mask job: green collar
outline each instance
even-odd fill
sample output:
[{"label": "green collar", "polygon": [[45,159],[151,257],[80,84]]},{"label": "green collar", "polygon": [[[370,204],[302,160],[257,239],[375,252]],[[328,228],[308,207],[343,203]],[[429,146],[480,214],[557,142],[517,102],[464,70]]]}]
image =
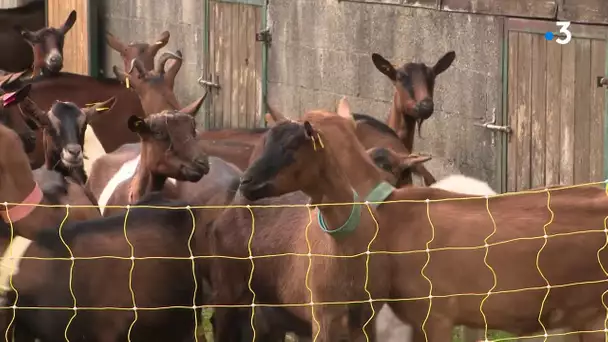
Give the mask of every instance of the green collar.
[{"label": "green collar", "polygon": [[[321,210],[318,210],[317,215],[319,224],[322,230],[332,236],[337,237],[341,237],[349,234],[355,231],[358,226],[360,222],[361,214],[361,204],[353,204],[351,212],[346,222],[340,227],[336,229],[329,229],[326,225],[323,219],[322,215]],[[358,202],[359,198],[357,193],[353,188],[353,202]]]},{"label": "green collar", "polygon": [[[317,213],[319,225],[323,231],[334,237],[342,237],[354,232],[360,223],[361,215],[361,204],[353,204],[351,212],[346,222],[339,228],[330,230],[325,223],[320,210]],[[372,202],[368,205],[376,207],[383,203],[377,203],[384,201],[395,189],[392,185],[386,182],[381,182],[371,191],[365,199],[366,202]],[[354,203],[358,202],[359,197],[356,191],[353,189],[353,193]]]},{"label": "green collar", "polygon": [[390,196],[395,189],[396,188],[387,182],[381,182],[371,191],[365,199],[366,202],[369,202],[369,205],[373,207],[377,207],[382,204],[383,201]]}]

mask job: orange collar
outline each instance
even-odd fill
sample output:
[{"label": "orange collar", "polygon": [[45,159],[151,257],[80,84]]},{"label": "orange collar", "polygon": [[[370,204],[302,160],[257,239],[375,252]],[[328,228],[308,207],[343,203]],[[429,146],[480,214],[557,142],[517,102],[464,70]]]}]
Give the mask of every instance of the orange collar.
[{"label": "orange collar", "polygon": [[34,187],[30,194],[19,204],[9,209],[8,207],[2,212],[0,214],[5,222],[10,224],[11,222],[14,223],[26,217],[36,208],[35,204],[39,204],[42,201],[43,195],[42,191],[36,182]]}]

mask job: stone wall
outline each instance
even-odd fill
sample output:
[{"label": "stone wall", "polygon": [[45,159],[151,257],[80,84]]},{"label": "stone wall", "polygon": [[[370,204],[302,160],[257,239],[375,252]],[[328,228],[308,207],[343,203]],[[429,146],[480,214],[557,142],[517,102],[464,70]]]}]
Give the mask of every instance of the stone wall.
[{"label": "stone wall", "polygon": [[270,0],[269,17],[273,35],[269,64],[269,95],[280,110],[294,116],[314,107],[334,108],[339,98],[346,94],[354,112],[367,113],[383,119],[387,118],[393,93],[392,83],[375,68],[370,55],[376,51],[397,65],[411,60],[433,64],[450,49],[456,51],[456,60],[448,70],[437,78],[435,98],[435,114],[422,127],[422,137],[415,141],[415,150],[432,154],[433,159],[426,164],[437,178],[453,173],[461,173],[488,181],[494,188],[499,189],[495,173],[499,152],[496,145],[499,135],[472,124],[490,119],[494,111],[500,116],[500,27],[497,17],[444,12],[409,7],[330,0]]}]

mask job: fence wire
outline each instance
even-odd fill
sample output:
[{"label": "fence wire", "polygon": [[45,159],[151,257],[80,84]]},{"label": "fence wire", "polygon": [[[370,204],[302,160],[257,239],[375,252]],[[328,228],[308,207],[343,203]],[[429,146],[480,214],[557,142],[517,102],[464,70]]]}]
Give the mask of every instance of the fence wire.
[{"label": "fence wire", "polygon": [[[598,230],[581,230],[572,232],[549,234],[548,229],[554,220],[555,214],[551,207],[551,193],[579,187],[603,185],[608,197],[608,180],[598,182],[506,193],[487,196],[473,196],[428,200],[399,200],[376,202],[355,202],[314,204],[238,205],[212,206],[187,206],[183,207],[144,205],[107,205],[106,208],[115,208],[126,209],[123,230],[126,241],[130,248],[130,257],[111,256],[76,257],[61,234],[71,208],[100,208],[93,205],[3,203],[10,228],[10,244],[14,238],[14,227],[9,215],[9,206],[29,206],[49,208],[65,208],[66,214],[59,227],[58,233],[63,244],[69,252],[70,257],[45,258],[22,256],[17,259],[46,260],[70,260],[69,288],[73,303],[73,307],[16,306],[19,296],[18,290],[14,287],[12,273],[9,279],[10,288],[17,295],[12,306],[0,306],[0,309],[12,309],[13,315],[5,335],[5,341],[10,342],[12,337],[8,335],[15,318],[17,309],[34,310],[72,310],[73,314],[65,327],[64,338],[68,341],[68,332],[71,324],[80,310],[100,310],[133,311],[135,316],[128,330],[128,341],[131,342],[131,332],[138,319],[138,311],[154,311],[174,309],[186,309],[194,311],[195,323],[195,340],[198,341],[199,329],[197,310],[207,308],[252,308],[251,325],[255,339],[256,330],[254,325],[255,307],[300,307],[311,306],[312,322],[320,328],[320,324],[314,312],[314,306],[327,305],[370,304],[373,313],[362,328],[366,341],[370,340],[365,328],[370,324],[376,314],[372,303],[377,302],[392,302],[429,300],[429,307],[421,328],[427,342],[429,338],[425,327],[431,312],[433,299],[466,296],[483,296],[479,308],[484,321],[484,342],[495,342],[524,339],[543,338],[581,334],[604,333],[608,342],[608,305],[604,300],[608,290],[604,291],[601,297],[602,303],[607,312],[603,330],[592,330],[570,331],[562,333],[549,333],[541,318],[545,303],[552,289],[603,283],[608,282],[608,273],[600,257],[600,253],[608,247],[608,209],[604,222],[603,230],[605,237],[604,245],[597,250],[597,260],[607,279],[557,284],[551,284],[539,266],[539,258],[549,239],[554,237],[575,235],[598,232]],[[134,247],[127,235],[127,223],[130,209],[141,208],[167,210],[188,210],[192,218],[192,229],[188,241],[189,257],[135,257]],[[364,252],[348,255],[333,255],[313,253],[309,237],[309,229],[314,222],[313,213],[315,207],[365,205],[375,224],[375,231]],[[133,289],[133,272],[136,260],[153,260],[151,259],[174,260],[191,260],[195,288],[191,306],[138,307],[136,303],[136,295]],[[77,300],[72,287],[75,260],[97,260],[99,259],[130,260],[129,287],[133,307],[89,307],[77,306]],[[204,209],[221,209],[238,208],[247,209],[251,216],[251,234],[248,241],[248,257],[243,257],[216,255],[194,255],[192,244],[196,228],[195,216],[193,210]],[[430,212],[431,203],[468,200],[485,198],[485,207],[493,226],[492,232],[484,239],[484,245],[476,246],[430,248],[431,244],[435,238],[435,228]],[[433,295],[433,281],[424,273],[430,261],[432,252],[454,250],[479,250],[484,248],[484,265],[492,272],[493,286],[486,292],[477,292]],[[390,203],[425,203],[427,218],[431,228],[431,237],[426,243],[425,249],[405,251],[374,251],[370,249],[379,232],[379,224],[371,206]],[[256,294],[252,286],[256,259],[290,256],[308,257],[309,261],[306,273],[306,286],[311,298],[311,303],[282,303],[270,304],[256,303]],[[248,281],[248,287],[253,296],[252,304],[247,305],[226,304],[196,305],[196,293],[199,288],[195,269],[196,259],[221,258],[237,260],[250,260],[252,266]],[[420,271],[421,276],[429,283],[429,292],[427,296],[406,298],[373,298],[368,288],[370,256],[375,254],[404,255],[417,253],[426,253],[426,261]],[[305,230],[308,253],[288,253],[253,255],[252,244],[255,233],[255,221],[254,208],[308,208],[309,220]],[[491,295],[533,291],[547,289],[538,314],[538,322],[542,328],[542,334],[527,336],[508,337],[489,340],[489,327],[483,305]],[[366,272],[364,289],[369,299],[356,301],[315,301],[309,280],[313,257],[342,258],[354,258],[366,255]],[[495,198],[540,193],[547,193],[546,207],[551,217],[543,227],[543,236],[522,237],[490,243],[489,239],[497,232],[497,225],[490,209],[490,199]],[[536,254],[536,268],[547,285],[515,289],[493,291],[497,286],[497,276],[494,269],[487,261],[490,247],[526,240],[538,240],[543,239],[543,244]],[[319,332],[317,328],[317,334],[313,337],[316,342]],[[8,259],[13,259],[12,250]]]}]

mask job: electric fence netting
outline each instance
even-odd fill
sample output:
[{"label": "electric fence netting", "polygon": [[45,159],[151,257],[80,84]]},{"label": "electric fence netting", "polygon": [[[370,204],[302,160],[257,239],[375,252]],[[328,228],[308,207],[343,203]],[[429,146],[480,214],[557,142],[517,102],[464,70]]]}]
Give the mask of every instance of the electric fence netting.
[{"label": "electric fence netting", "polygon": [[[177,207],[133,205],[107,207],[126,208],[123,225],[124,238],[130,249],[130,256],[114,256],[110,255],[90,257],[75,256],[62,234],[66,222],[73,208],[90,206],[33,205],[60,208],[65,207],[65,216],[57,232],[70,257],[58,258],[37,258],[14,252],[14,247],[9,247],[4,255],[0,278],[8,278],[8,286],[4,292],[2,311],[11,313],[9,328],[13,325],[19,310],[63,310],[72,312],[64,333],[65,340],[69,340],[68,335],[72,321],[82,312],[89,310],[125,311],[133,312],[133,318],[127,336],[131,342],[131,333],[138,321],[140,312],[167,310],[193,310],[195,326],[194,338],[198,341],[200,334],[200,309],[211,308],[237,308],[310,306],[313,326],[321,324],[313,309],[317,306],[359,304],[371,304],[371,314],[363,324],[363,335],[370,340],[366,329],[372,322],[377,313],[372,303],[385,302],[391,306],[400,303],[412,302],[425,303],[426,308],[419,328],[427,341],[432,340],[433,327],[428,324],[435,313],[435,305],[440,310],[446,307],[445,300],[466,297],[479,299],[478,309],[486,341],[518,340],[524,338],[545,338],[568,335],[602,333],[608,341],[608,307],[604,298],[608,290],[608,272],[600,254],[608,247],[608,205],[602,227],[575,227],[569,232],[552,233],[551,228],[554,221],[560,215],[552,209],[552,197],[555,192],[581,187],[603,185],[608,195],[608,181],[517,192],[481,197],[477,196],[419,201],[415,200],[387,201],[381,203],[363,202],[320,204],[316,206],[333,205],[360,205],[372,215],[375,226],[375,233],[369,241],[366,250],[350,255],[328,255],[314,253],[309,237],[310,229],[315,218],[315,206],[301,204],[296,205],[196,206]],[[188,256],[167,256],[145,257],[137,256],[134,246],[128,238],[129,213],[136,208],[144,208],[158,210],[187,210],[191,216],[191,229],[188,239]],[[194,283],[191,305],[148,307],[138,305],[138,297],[133,285],[133,274],[137,271],[137,262],[148,259],[182,260],[191,262],[192,275]],[[128,282],[132,305],[127,307],[89,307],[79,305],[79,300],[72,288],[74,279],[74,264],[80,260],[98,260],[113,259],[130,261],[129,277]],[[239,208],[250,211],[251,219],[251,228],[248,247],[249,256],[243,257],[212,255],[197,255],[194,240],[197,228],[195,214],[197,210],[221,210],[228,208]],[[13,278],[18,276],[20,260],[62,260],[71,262],[68,282],[73,305],[64,307],[18,306],[19,290],[13,282]],[[304,232],[308,249],[308,253],[292,253],[261,255],[254,255],[252,245],[256,231],[256,218],[253,211],[267,208],[301,208],[308,211],[309,221]],[[284,256],[308,258],[305,286],[312,300],[308,303],[279,303],[269,304],[256,302],[256,292],[253,285],[256,269],[256,260]],[[251,267],[247,286],[254,300],[250,304],[242,305],[227,303],[204,305],[197,295],[201,285],[196,262],[213,258],[219,258],[250,261]],[[587,260],[600,268],[603,273],[602,279],[581,279],[566,283],[551,283],[550,278],[559,273],[553,269],[547,274],[540,265],[543,254],[552,239],[566,238],[578,241],[582,235],[603,233],[604,237],[600,248],[593,251],[597,260]],[[364,290],[367,295],[367,300],[339,301],[316,301],[315,293],[309,283],[314,258],[365,258],[365,275]],[[414,203],[425,205],[430,237],[421,248],[402,251],[372,250],[373,245],[383,227],[373,208],[379,205],[406,205]],[[434,217],[438,213],[432,209],[438,202],[482,200],[491,226],[470,228],[489,229],[481,245],[461,246],[436,245],[438,239]],[[410,275],[416,274],[427,282],[425,295],[405,298],[373,298],[372,293],[368,288],[370,282],[377,281],[369,276],[370,259],[381,254],[394,258],[410,255],[423,255],[423,266],[414,272],[410,270]],[[502,229],[508,229],[497,224],[493,210],[493,201],[509,196],[523,196],[540,195],[546,196],[547,221],[542,228],[542,234],[502,240],[496,239]],[[475,251],[483,254],[483,258],[474,262],[485,264],[485,271],[491,275],[491,281],[481,283],[490,285],[486,290],[463,293],[443,293],[446,286],[438,283],[436,269],[429,273],[429,265],[433,262],[441,262],[440,252],[460,252]],[[547,331],[562,323],[566,314],[550,298],[553,291],[565,291],[568,295],[576,287],[581,294],[587,291],[585,286],[592,287],[594,294],[600,286],[601,292],[592,308],[604,310],[602,325],[595,329],[571,331],[553,334]],[[541,245],[535,252],[534,271],[545,283],[523,288],[508,288],[507,284],[525,283],[521,277],[529,277],[532,271],[527,268],[523,274],[510,274],[506,283],[501,285],[501,278],[490,260],[494,249],[507,247],[521,241],[535,242]],[[534,292],[542,294],[535,320],[526,322],[524,328],[516,326],[508,327],[491,316],[497,309],[488,309],[488,303],[493,297]],[[518,332],[530,326],[542,328],[539,333],[531,335],[492,339],[489,330],[498,328]],[[11,229],[9,246],[13,246],[16,239],[8,208],[27,204],[4,202],[5,212]],[[254,318],[257,310],[251,310],[251,327],[255,336]],[[513,220],[525,220],[526,211],[522,210]],[[6,293],[14,293],[16,299],[11,303],[7,302]],[[591,251],[564,250],[563,253],[579,254]],[[5,332],[5,340],[10,342],[11,338],[8,328]],[[320,329],[316,329],[312,339],[317,340]],[[469,279],[476,289],[476,279]],[[525,264],[521,259],[511,262]],[[460,268],[465,269],[470,265],[462,264]],[[503,257],[495,254],[493,260]],[[524,320],[531,317],[523,315]]]}]

